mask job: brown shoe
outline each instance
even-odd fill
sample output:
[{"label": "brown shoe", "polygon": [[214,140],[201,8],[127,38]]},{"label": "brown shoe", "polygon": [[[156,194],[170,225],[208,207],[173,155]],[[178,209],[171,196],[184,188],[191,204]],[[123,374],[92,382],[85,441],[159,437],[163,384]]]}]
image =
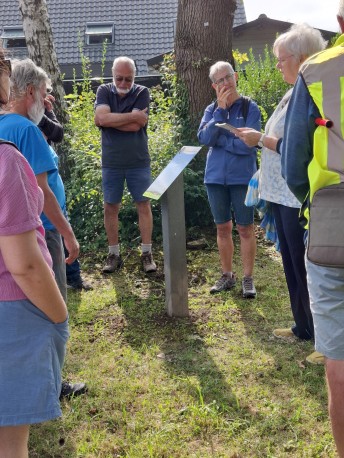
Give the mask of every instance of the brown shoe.
[{"label": "brown shoe", "polygon": [[105,273],[112,273],[119,269],[123,266],[123,262],[121,257],[120,255],[112,254],[110,253],[107,258],[106,263],[102,270],[104,274]]},{"label": "brown shoe", "polygon": [[325,359],[324,355],[316,351],[315,351],[306,357],[306,361],[311,364],[320,365],[324,365],[325,361]]},{"label": "brown shoe", "polygon": [[143,269],[145,273],[149,273],[156,272],[157,268],[152,256],[152,253],[148,252],[144,252],[143,254],[142,252],[141,258]]},{"label": "brown shoe", "polygon": [[284,340],[288,341],[295,340],[297,339],[296,335],[293,332],[291,328],[280,328],[279,329],[275,329],[272,333],[274,337]]}]

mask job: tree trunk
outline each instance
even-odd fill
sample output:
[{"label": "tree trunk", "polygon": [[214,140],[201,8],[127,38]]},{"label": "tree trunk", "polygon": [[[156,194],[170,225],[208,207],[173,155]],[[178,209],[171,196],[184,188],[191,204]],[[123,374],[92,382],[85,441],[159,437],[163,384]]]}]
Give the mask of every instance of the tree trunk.
[{"label": "tree trunk", "polygon": [[205,108],[214,98],[214,94],[209,77],[209,69],[211,65],[220,60],[232,62],[232,30],[234,15],[236,7],[236,0],[178,0],[178,6],[177,25],[175,43],[176,66],[178,80],[184,84],[188,92],[189,112],[192,125],[199,122]]},{"label": "tree trunk", "polygon": [[54,110],[58,119],[61,124],[66,124],[68,120],[66,109],[66,104],[64,100],[65,93],[62,82],[57,57],[54,46],[52,31],[49,19],[46,0],[19,0],[19,8],[22,16],[23,24],[23,28],[27,45],[29,57],[39,66],[43,68],[48,74],[52,82],[55,100]]}]

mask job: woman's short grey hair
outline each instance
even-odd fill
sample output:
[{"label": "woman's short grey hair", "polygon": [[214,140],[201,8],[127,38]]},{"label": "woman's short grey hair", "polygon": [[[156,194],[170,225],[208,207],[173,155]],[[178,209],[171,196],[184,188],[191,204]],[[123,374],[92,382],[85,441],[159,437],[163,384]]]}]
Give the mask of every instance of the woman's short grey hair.
[{"label": "woman's short grey hair", "polygon": [[301,61],[315,53],[319,52],[325,48],[327,43],[323,38],[319,30],[312,27],[305,23],[301,24],[295,24],[286,32],[277,37],[273,46],[274,55],[281,46],[288,52]]},{"label": "woman's short grey hair", "polygon": [[344,19],[344,0],[340,0],[339,2],[338,13],[337,12],[338,16],[339,16]]},{"label": "woman's short grey hair", "polygon": [[113,61],[112,72],[114,72],[116,66],[119,64],[123,63],[129,65],[132,69],[133,74],[135,75],[136,73],[136,68],[134,60],[131,59],[125,56],[120,56]]},{"label": "woman's short grey hair", "polygon": [[223,61],[218,61],[210,67],[209,73],[209,77],[214,84],[215,80],[215,75],[219,72],[223,70],[228,70],[229,73],[234,73],[233,67],[232,67],[230,63]]},{"label": "woman's short grey hair", "polygon": [[50,79],[47,74],[42,68],[37,66],[31,59],[24,59],[22,60],[12,60],[11,89],[11,94],[15,99],[19,98],[25,94],[29,85],[31,85],[37,90],[43,85],[41,84],[46,83],[48,91],[51,87],[51,83]]}]

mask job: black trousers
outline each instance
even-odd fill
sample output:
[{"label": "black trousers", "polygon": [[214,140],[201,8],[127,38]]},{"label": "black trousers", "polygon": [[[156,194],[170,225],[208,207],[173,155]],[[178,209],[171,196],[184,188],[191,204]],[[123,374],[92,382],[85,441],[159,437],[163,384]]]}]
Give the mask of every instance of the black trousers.
[{"label": "black trousers", "polygon": [[299,222],[299,209],[295,208],[287,207],[283,205],[272,203],[273,214],[275,219],[286,280],[288,288],[292,312],[294,318],[295,324],[292,329],[295,335],[301,339],[309,340],[314,338],[314,326],[310,306],[304,257],[305,253],[304,235],[305,231],[301,226]]}]

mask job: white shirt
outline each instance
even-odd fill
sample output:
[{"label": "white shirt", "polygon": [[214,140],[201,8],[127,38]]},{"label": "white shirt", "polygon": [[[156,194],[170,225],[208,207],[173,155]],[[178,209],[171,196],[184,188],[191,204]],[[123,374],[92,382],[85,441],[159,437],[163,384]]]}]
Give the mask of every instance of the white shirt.
[{"label": "white shirt", "polygon": [[[300,208],[301,204],[292,193],[289,189],[284,179],[281,174],[281,156],[277,153],[263,146],[261,153],[261,160],[259,186],[260,197],[265,200],[271,202],[294,208]],[[288,105],[293,89],[292,87],[284,96],[267,122],[265,130],[266,135],[278,138],[283,138],[285,121]]]}]

